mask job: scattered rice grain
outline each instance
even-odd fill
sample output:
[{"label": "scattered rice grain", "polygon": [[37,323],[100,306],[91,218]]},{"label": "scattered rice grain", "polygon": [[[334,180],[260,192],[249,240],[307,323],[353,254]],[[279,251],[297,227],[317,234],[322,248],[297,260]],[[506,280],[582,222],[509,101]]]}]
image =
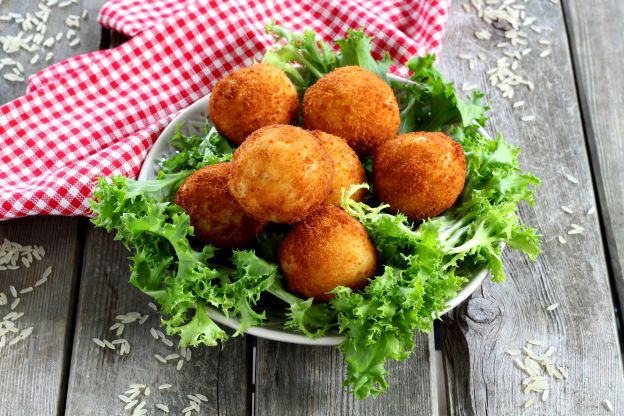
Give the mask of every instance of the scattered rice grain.
[{"label": "scattered rice grain", "polygon": [[605,399],[602,403],[605,409],[611,412],[614,410],[612,403],[607,399]]},{"label": "scattered rice grain", "polygon": [[124,406],[124,410],[128,410],[135,406],[138,402],[138,400],[134,399],[136,400],[132,400],[129,402]]},{"label": "scattered rice grain", "polygon": [[552,311],[558,308],[559,307],[559,303],[555,303],[550,305],[545,309],[548,311]]},{"label": "scattered rice grain", "polygon": [[566,174],[565,176],[568,181],[575,184],[578,184],[579,182],[577,178],[570,174]]}]

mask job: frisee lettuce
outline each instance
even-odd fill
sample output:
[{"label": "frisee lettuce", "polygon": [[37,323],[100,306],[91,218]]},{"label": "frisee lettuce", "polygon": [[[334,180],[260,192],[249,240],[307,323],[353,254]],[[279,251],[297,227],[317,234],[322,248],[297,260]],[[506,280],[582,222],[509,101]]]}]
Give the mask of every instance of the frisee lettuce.
[{"label": "frisee lettuce", "polygon": [[[413,330],[430,331],[432,322],[475,272],[489,269],[495,282],[505,279],[500,255],[504,244],[533,258],[539,254],[539,237],[534,229],[521,224],[516,213],[518,204],[525,201],[531,204],[538,179],[520,169],[517,158],[519,150],[498,137],[494,141],[483,137],[477,127],[486,123],[483,93],[477,92],[466,102],[456,95],[453,84],[446,81],[434,66],[435,56],[415,58],[406,63],[412,74],[408,83],[398,83],[387,77],[390,59],[374,60],[370,39],[361,31],[350,30],[345,38],[334,45],[317,39],[315,32],[294,33],[272,23],[266,29],[276,38],[276,47],[265,54],[264,61],[285,71],[301,93],[325,74],[340,66],[359,65],[376,73],[394,88],[401,108],[401,131],[445,131],[463,146],[467,163],[467,177],[464,190],[454,206],[438,217],[414,225],[402,214],[392,215],[384,211],[387,206],[352,201],[345,192],[342,207],[365,226],[378,251],[382,270],[360,293],[344,287],[334,289],[335,296],[329,303],[313,303],[313,299],[303,299],[285,290],[276,261],[276,251],[286,231],[283,227],[272,227],[248,250],[220,250],[211,246],[195,247],[191,244],[193,232],[188,215],[172,202],[178,187],[191,172],[206,165],[230,160],[234,150],[216,130],[207,127],[203,136],[185,136],[179,129],[171,141],[177,152],[161,162],[161,169],[156,180],[138,182],[122,177],[99,180],[91,204],[95,224],[110,231],[133,253],[130,283],[159,302],[163,325],[169,335],[180,335],[180,346],[217,345],[229,337],[209,316],[209,307],[240,319],[241,325],[234,336],[266,321],[268,313],[282,315],[285,329],[294,330],[314,338],[336,329],[346,337],[339,349],[344,353],[347,366],[346,386],[360,399],[377,395],[388,387],[385,365],[389,359],[405,360],[413,350]],[[364,161],[370,172],[370,161]]]}]

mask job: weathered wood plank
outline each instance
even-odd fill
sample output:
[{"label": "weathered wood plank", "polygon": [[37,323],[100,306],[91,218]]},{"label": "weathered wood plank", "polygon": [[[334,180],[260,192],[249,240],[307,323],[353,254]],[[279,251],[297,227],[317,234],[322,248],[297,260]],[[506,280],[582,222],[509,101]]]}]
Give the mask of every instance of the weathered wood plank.
[{"label": "weathered wood plank", "polygon": [[[35,263],[28,269],[23,268],[16,271],[0,271],[0,289],[12,300],[8,286],[13,285],[18,289],[34,284],[42,275],[45,268],[51,265],[53,269],[48,282],[36,288],[33,292],[22,295],[16,310],[25,313],[16,323],[20,329],[33,327],[33,334],[24,341],[12,346],[6,346],[1,351],[0,373],[8,376],[0,385],[0,413],[9,415],[62,414],[64,407],[74,320],[76,284],[78,279],[82,254],[81,233],[85,221],[77,218],[40,217],[0,222],[0,239],[6,238],[24,245],[31,244],[43,245],[47,252],[43,260]],[[68,28],[64,26],[64,20],[68,13],[80,14],[83,9],[87,9],[90,17],[81,23],[81,44],[73,48],[69,47],[66,39],[43,52],[39,51],[39,60],[34,66],[28,63],[34,54],[23,51],[9,56],[23,63],[27,76],[53,63],[73,55],[97,49],[99,34],[99,27],[94,19],[103,0],[87,0],[80,5],[53,11],[48,22],[48,37]],[[0,103],[5,103],[25,93],[25,83],[11,83],[0,77]],[[34,2],[21,2],[6,0],[0,6],[0,16],[12,11],[23,15],[27,12],[34,14],[38,5]],[[12,24],[0,23],[0,31],[4,34],[17,34],[19,29]],[[55,54],[47,63],[44,54],[51,51]],[[3,317],[8,313],[9,305],[1,307]],[[4,74],[11,69],[5,67],[0,73]],[[0,58],[6,56],[0,52]]]},{"label": "weathered wood plank", "polygon": [[624,156],[624,121],[621,116],[624,105],[624,82],[621,69],[624,65],[624,29],[621,24],[624,17],[624,3],[616,0],[602,1],[598,7],[585,2],[574,0],[563,3],[573,60],[584,124],[596,188],[600,205],[600,216],[603,224],[607,245],[607,251],[615,284],[619,294],[620,310],[621,314],[624,306],[624,211],[624,172],[621,167]]},{"label": "weathered wood plank", "polygon": [[[54,37],[60,32],[64,33],[62,39],[56,42],[50,47],[41,46],[39,50],[31,52],[23,50],[7,55],[0,51],[0,59],[7,56],[21,63],[24,68],[24,82],[9,82],[0,75],[0,103],[5,103],[25,93],[27,77],[48,66],[72,56],[91,51],[98,50],[100,38],[100,27],[96,22],[98,11],[105,0],[82,0],[76,5],[71,5],[60,9],[58,5],[50,7],[51,11],[46,26],[45,38]],[[38,2],[9,0],[5,0],[0,6],[0,15],[5,15],[10,12],[17,13],[25,17],[26,13],[33,15],[39,10],[37,6]],[[81,15],[83,10],[87,10],[87,18],[80,21],[80,28],[69,27],[65,24],[65,20],[69,14]],[[0,22],[0,32],[4,35],[17,35],[21,28],[13,22]],[[73,46],[68,45],[73,39],[68,40],[66,35],[69,29],[74,30],[80,39],[80,44]],[[14,67],[6,66],[0,70],[0,74],[10,73]],[[40,55],[36,64],[30,64],[30,60],[36,55]],[[46,54],[53,53],[51,60],[46,61]],[[34,31],[25,32],[24,37],[36,33]]]},{"label": "weathered wood plank", "polygon": [[357,400],[342,387],[342,382],[345,376],[344,362],[340,353],[333,347],[311,347],[274,342],[257,338],[255,390],[255,414],[259,416],[300,415],[317,415],[321,416],[344,415],[437,415],[436,388],[431,366],[431,355],[433,351],[432,335],[416,334],[416,348],[408,361],[400,363],[391,363],[388,367],[390,388],[375,399]]},{"label": "weathered wood plank", "polygon": [[[157,411],[154,406],[158,403],[166,404],[174,414],[182,414],[181,410],[189,405],[188,394],[200,393],[208,397],[208,402],[201,404],[202,414],[219,415],[247,415],[247,398],[250,394],[247,379],[247,352],[245,338],[232,339],[222,348],[201,348],[192,350],[192,359],[184,364],[180,371],[175,368],[179,359],[173,359],[165,364],[157,360],[154,355],[159,354],[163,357],[181,352],[176,346],[169,347],[159,340],[152,338],[150,328],[159,329],[159,315],[148,307],[149,298],[128,283],[129,274],[128,251],[117,241],[100,229],[89,227],[86,239],[70,374],[66,412],[69,415],[99,415],[122,414],[125,404],[117,397],[128,389],[130,384],[143,384],[150,387],[151,393],[148,398],[141,394],[139,401],[145,400],[149,415]],[[149,317],[143,325],[137,322],[126,325],[122,335],[117,337],[109,328],[116,322],[115,317],[130,312],[138,312]],[[132,347],[129,354],[121,356],[115,351],[98,347],[92,338],[112,340],[124,337]],[[164,384],[172,384],[170,389],[159,391],[158,386]],[[175,338],[166,337],[177,344]]]},{"label": "weathered wood plank", "polygon": [[0,415],[54,415],[63,409],[68,362],[71,343],[75,295],[80,265],[81,249],[78,237],[81,223],[77,218],[33,218],[0,222],[0,245],[5,238],[22,245],[42,245],[46,252],[41,261],[35,260],[28,269],[18,260],[19,270],[0,270],[0,291],[6,295],[8,302],[5,306],[0,306],[0,315],[5,316],[11,312],[11,304],[15,301],[10,291],[10,286],[14,286],[18,292],[24,288],[31,287],[42,278],[47,267],[52,267],[48,281],[34,288],[34,292],[18,294],[20,301],[13,311],[24,315],[13,322],[21,332],[32,326],[32,335],[14,345],[8,345],[15,337],[10,332],[6,337],[6,346],[0,349],[0,374],[4,375],[0,387]]},{"label": "weathered wood plank", "polygon": [[[443,326],[443,346],[451,415],[528,414],[522,407],[530,396],[523,394],[523,374],[504,351],[523,347],[529,339],[541,339],[546,345],[534,349],[543,351],[549,346],[556,347],[555,361],[568,370],[570,377],[566,382],[551,381],[550,399],[543,403],[538,395],[529,414],[600,415],[606,413],[601,403],[605,398],[612,402],[618,415],[624,408],[624,379],[607,272],[598,220],[584,213],[594,204],[594,193],[577,100],[565,29],[560,6],[547,2],[523,3],[529,16],[538,16],[537,26],[546,27],[540,35],[526,29],[532,53],[524,57],[519,70],[535,82],[535,92],[520,91],[516,99],[527,101],[526,107],[516,110],[487,84],[485,69],[479,61],[474,71],[469,71],[469,62],[456,59],[459,53],[485,53],[490,63],[502,55],[494,45],[503,41],[502,33],[487,27],[494,33],[490,41],[477,41],[472,33],[484,27],[474,14],[465,14],[460,2],[454,2],[446,37],[442,66],[446,74],[453,79],[477,84],[484,87],[492,101],[490,132],[502,131],[509,140],[523,147],[522,165],[537,174],[543,180],[534,209],[523,207],[520,212],[525,221],[539,227],[543,235],[543,254],[533,264],[517,253],[506,253],[504,261],[510,279],[499,285],[488,282],[467,302],[452,314]],[[566,235],[571,223],[578,223],[588,231],[581,235]],[[520,122],[520,116],[527,114],[536,115],[535,122]],[[560,209],[561,204],[571,207],[577,212],[571,216]],[[564,174],[570,174],[579,179],[578,186],[566,180]],[[541,38],[548,38],[553,45],[541,46],[536,42]],[[540,51],[548,48],[552,51],[549,57],[538,58]],[[612,30],[597,19],[591,30],[601,27]],[[558,309],[548,313],[544,308],[558,302]],[[566,236],[567,244],[559,244],[558,235]],[[595,13],[593,8],[585,10],[584,15]]]}]

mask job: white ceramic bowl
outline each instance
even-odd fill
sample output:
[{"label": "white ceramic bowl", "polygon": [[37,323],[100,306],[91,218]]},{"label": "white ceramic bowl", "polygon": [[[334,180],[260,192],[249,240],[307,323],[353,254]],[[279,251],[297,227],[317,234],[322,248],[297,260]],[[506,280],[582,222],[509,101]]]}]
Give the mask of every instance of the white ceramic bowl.
[{"label": "white ceramic bowl", "polygon": [[[209,94],[185,109],[166,127],[150,150],[142,166],[138,179],[143,180],[153,179],[157,173],[158,162],[162,157],[171,155],[175,151],[169,143],[169,139],[175,134],[176,126],[180,123],[183,134],[193,134],[202,135],[206,121],[209,116]],[[283,329],[283,320],[271,316],[262,326],[249,328],[245,333],[267,339],[298,344],[324,346],[334,346],[340,344],[345,337],[337,334],[324,336],[316,339],[311,339],[306,336],[296,332]],[[481,284],[486,277],[488,273],[485,269],[474,274],[460,292],[447,302],[447,307],[441,314],[447,313],[468,298]],[[238,328],[240,321],[236,318],[228,318],[219,311],[213,308],[208,308],[210,317],[217,322],[234,329]],[[403,81],[400,77],[389,76],[393,79]],[[487,137],[487,133],[482,129],[480,133]]]}]

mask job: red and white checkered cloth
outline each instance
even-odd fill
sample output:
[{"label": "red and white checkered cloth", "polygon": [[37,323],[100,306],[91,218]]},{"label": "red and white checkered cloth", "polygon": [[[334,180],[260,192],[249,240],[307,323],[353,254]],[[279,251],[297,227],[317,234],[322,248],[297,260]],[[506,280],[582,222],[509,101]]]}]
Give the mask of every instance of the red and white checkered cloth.
[{"label": "red and white checkered cloth", "polygon": [[375,48],[380,52],[389,51],[395,61],[402,62],[416,54],[438,52],[451,0],[300,0],[272,1],[110,0],[101,10],[99,21],[104,26],[134,37],[116,49],[94,52],[68,59],[43,70],[30,78],[26,95],[0,107],[0,219],[42,214],[61,215],[89,215],[88,201],[97,177],[119,174],[135,178],[149,148],[177,112],[209,93],[216,80],[235,69],[259,60],[272,41],[263,28],[271,20],[297,31],[310,27],[329,40],[345,36],[347,28],[364,28],[367,33],[376,37]]}]

